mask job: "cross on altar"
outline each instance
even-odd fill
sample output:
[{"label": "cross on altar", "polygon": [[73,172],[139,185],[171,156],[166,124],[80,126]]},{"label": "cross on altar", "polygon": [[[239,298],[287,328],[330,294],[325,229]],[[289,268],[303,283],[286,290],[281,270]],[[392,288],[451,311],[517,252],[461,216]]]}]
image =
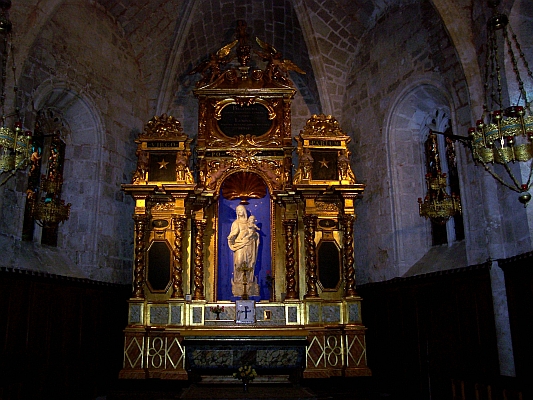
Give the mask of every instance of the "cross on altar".
[{"label": "cross on altar", "polygon": [[255,300],[236,300],[236,323],[255,323]]}]

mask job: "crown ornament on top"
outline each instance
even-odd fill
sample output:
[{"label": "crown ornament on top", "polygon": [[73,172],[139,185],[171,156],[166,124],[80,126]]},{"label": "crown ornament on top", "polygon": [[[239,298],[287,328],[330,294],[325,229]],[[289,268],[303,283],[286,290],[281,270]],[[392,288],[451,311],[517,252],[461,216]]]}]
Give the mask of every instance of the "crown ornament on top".
[{"label": "crown ornament on top", "polygon": [[306,124],[301,133],[304,135],[321,136],[347,136],[340,127],[339,122],[333,116],[329,115],[320,114],[316,115],[316,114],[311,116],[306,123]]},{"label": "crown ornament on top", "polygon": [[[253,51],[267,66],[263,69],[255,69],[250,72],[250,64],[252,56],[252,46],[248,43],[247,23],[241,20],[237,22],[235,40],[224,46],[214,53],[210,54],[208,59],[197,65],[189,74],[194,75],[198,73],[203,76],[196,84],[197,88],[204,87],[220,81],[226,81],[233,85],[239,82],[250,80],[257,83],[280,85],[294,87],[289,77],[289,72],[294,71],[304,75],[306,73],[291,60],[283,59],[282,53],[271,45],[256,37],[255,42],[262,49]],[[236,58],[240,66],[223,69]]]},{"label": "crown ornament on top", "polygon": [[173,117],[166,114],[162,114],[161,116],[155,116],[145,125],[144,129],[144,133],[140,134],[139,137],[141,139],[149,139],[151,138],[156,139],[161,139],[182,138],[186,136],[183,132],[180,121]]}]

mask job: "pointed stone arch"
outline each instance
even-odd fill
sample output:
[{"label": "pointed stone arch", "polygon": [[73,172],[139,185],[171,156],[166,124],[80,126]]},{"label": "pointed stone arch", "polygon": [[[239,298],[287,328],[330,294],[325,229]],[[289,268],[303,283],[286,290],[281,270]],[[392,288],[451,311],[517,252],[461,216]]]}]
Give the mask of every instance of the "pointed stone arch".
[{"label": "pointed stone arch", "polygon": [[[398,276],[401,276],[431,248],[431,230],[429,222],[419,216],[417,199],[426,195],[425,176],[424,142],[430,127],[424,126],[435,117],[436,110],[448,114],[447,118],[453,122],[452,105],[452,98],[445,88],[437,81],[426,80],[413,82],[398,94],[387,119],[387,160],[390,183],[390,190],[394,256],[394,264],[398,269]],[[441,126],[448,121],[440,121]]]},{"label": "pointed stone arch", "polygon": [[36,111],[50,109],[57,110],[69,127],[70,134],[64,138],[66,144],[63,177],[64,182],[62,196],[66,203],[72,203],[69,220],[60,227],[58,246],[89,278],[92,274],[91,269],[97,264],[96,259],[98,251],[99,212],[102,187],[102,156],[104,125],[93,101],[86,95],[72,87],[59,83],[52,84],[44,84],[37,88],[34,94],[34,107]]}]

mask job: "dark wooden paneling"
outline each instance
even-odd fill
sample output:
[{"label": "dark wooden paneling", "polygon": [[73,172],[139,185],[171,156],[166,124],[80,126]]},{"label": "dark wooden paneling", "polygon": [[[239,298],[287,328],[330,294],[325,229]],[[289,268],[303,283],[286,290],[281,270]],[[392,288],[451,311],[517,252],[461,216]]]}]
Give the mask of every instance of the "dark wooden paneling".
[{"label": "dark wooden paneling", "polygon": [[359,286],[358,290],[363,299],[363,322],[368,329],[366,334],[368,363],[377,381],[384,385],[383,390],[395,393],[409,394],[413,398],[436,398],[440,395],[449,395],[451,379],[459,377],[485,380],[499,375],[499,367],[489,271],[489,266],[480,266],[446,272]]},{"label": "dark wooden paneling", "polygon": [[127,300],[132,291],[130,287],[6,269],[0,269],[0,320],[5,322],[0,323],[0,399],[55,398],[90,399],[105,393],[116,380],[122,364],[123,329],[127,323]]}]

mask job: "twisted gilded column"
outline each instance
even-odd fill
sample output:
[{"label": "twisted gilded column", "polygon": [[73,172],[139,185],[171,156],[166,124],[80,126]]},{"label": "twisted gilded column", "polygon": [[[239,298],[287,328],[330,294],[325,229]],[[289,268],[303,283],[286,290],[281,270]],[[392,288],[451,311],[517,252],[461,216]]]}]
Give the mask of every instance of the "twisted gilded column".
[{"label": "twisted gilded column", "polygon": [[194,289],[193,300],[205,300],[204,289],[204,276],[203,253],[203,239],[204,231],[206,226],[206,222],[202,220],[196,220],[194,221],[196,228],[195,242],[194,255]]},{"label": "twisted gilded column", "polygon": [[285,299],[298,299],[298,293],[296,290],[296,281],[295,274],[296,276],[295,261],[294,234],[297,222],[295,219],[289,219],[282,222],[285,230],[285,235],[286,239],[285,244],[285,253],[286,275],[286,295]]},{"label": "twisted gilded column", "polygon": [[343,255],[345,287],[345,297],[352,297],[357,296],[355,281],[354,252],[354,229],[355,215],[345,215],[342,217],[343,231],[343,243],[344,255]]},{"label": "twisted gilded column", "polygon": [[177,298],[181,299],[184,298],[183,287],[183,279],[182,256],[182,248],[183,234],[185,227],[186,221],[185,217],[173,215],[172,218],[174,230],[174,238],[173,257],[174,259],[172,273],[172,291],[171,298]]},{"label": "twisted gilded column", "polygon": [[147,221],[148,219],[146,215],[142,214],[143,215],[134,215],[133,217],[135,224],[135,259],[134,272],[133,293],[133,297],[138,298],[144,298],[145,260],[145,239],[144,241]]},{"label": "twisted gilded column", "polygon": [[307,215],[303,217],[305,230],[306,274],[306,278],[307,290],[304,298],[318,298],[317,281],[318,280],[317,273],[316,250],[316,245],[314,240],[317,221],[317,215]]}]

